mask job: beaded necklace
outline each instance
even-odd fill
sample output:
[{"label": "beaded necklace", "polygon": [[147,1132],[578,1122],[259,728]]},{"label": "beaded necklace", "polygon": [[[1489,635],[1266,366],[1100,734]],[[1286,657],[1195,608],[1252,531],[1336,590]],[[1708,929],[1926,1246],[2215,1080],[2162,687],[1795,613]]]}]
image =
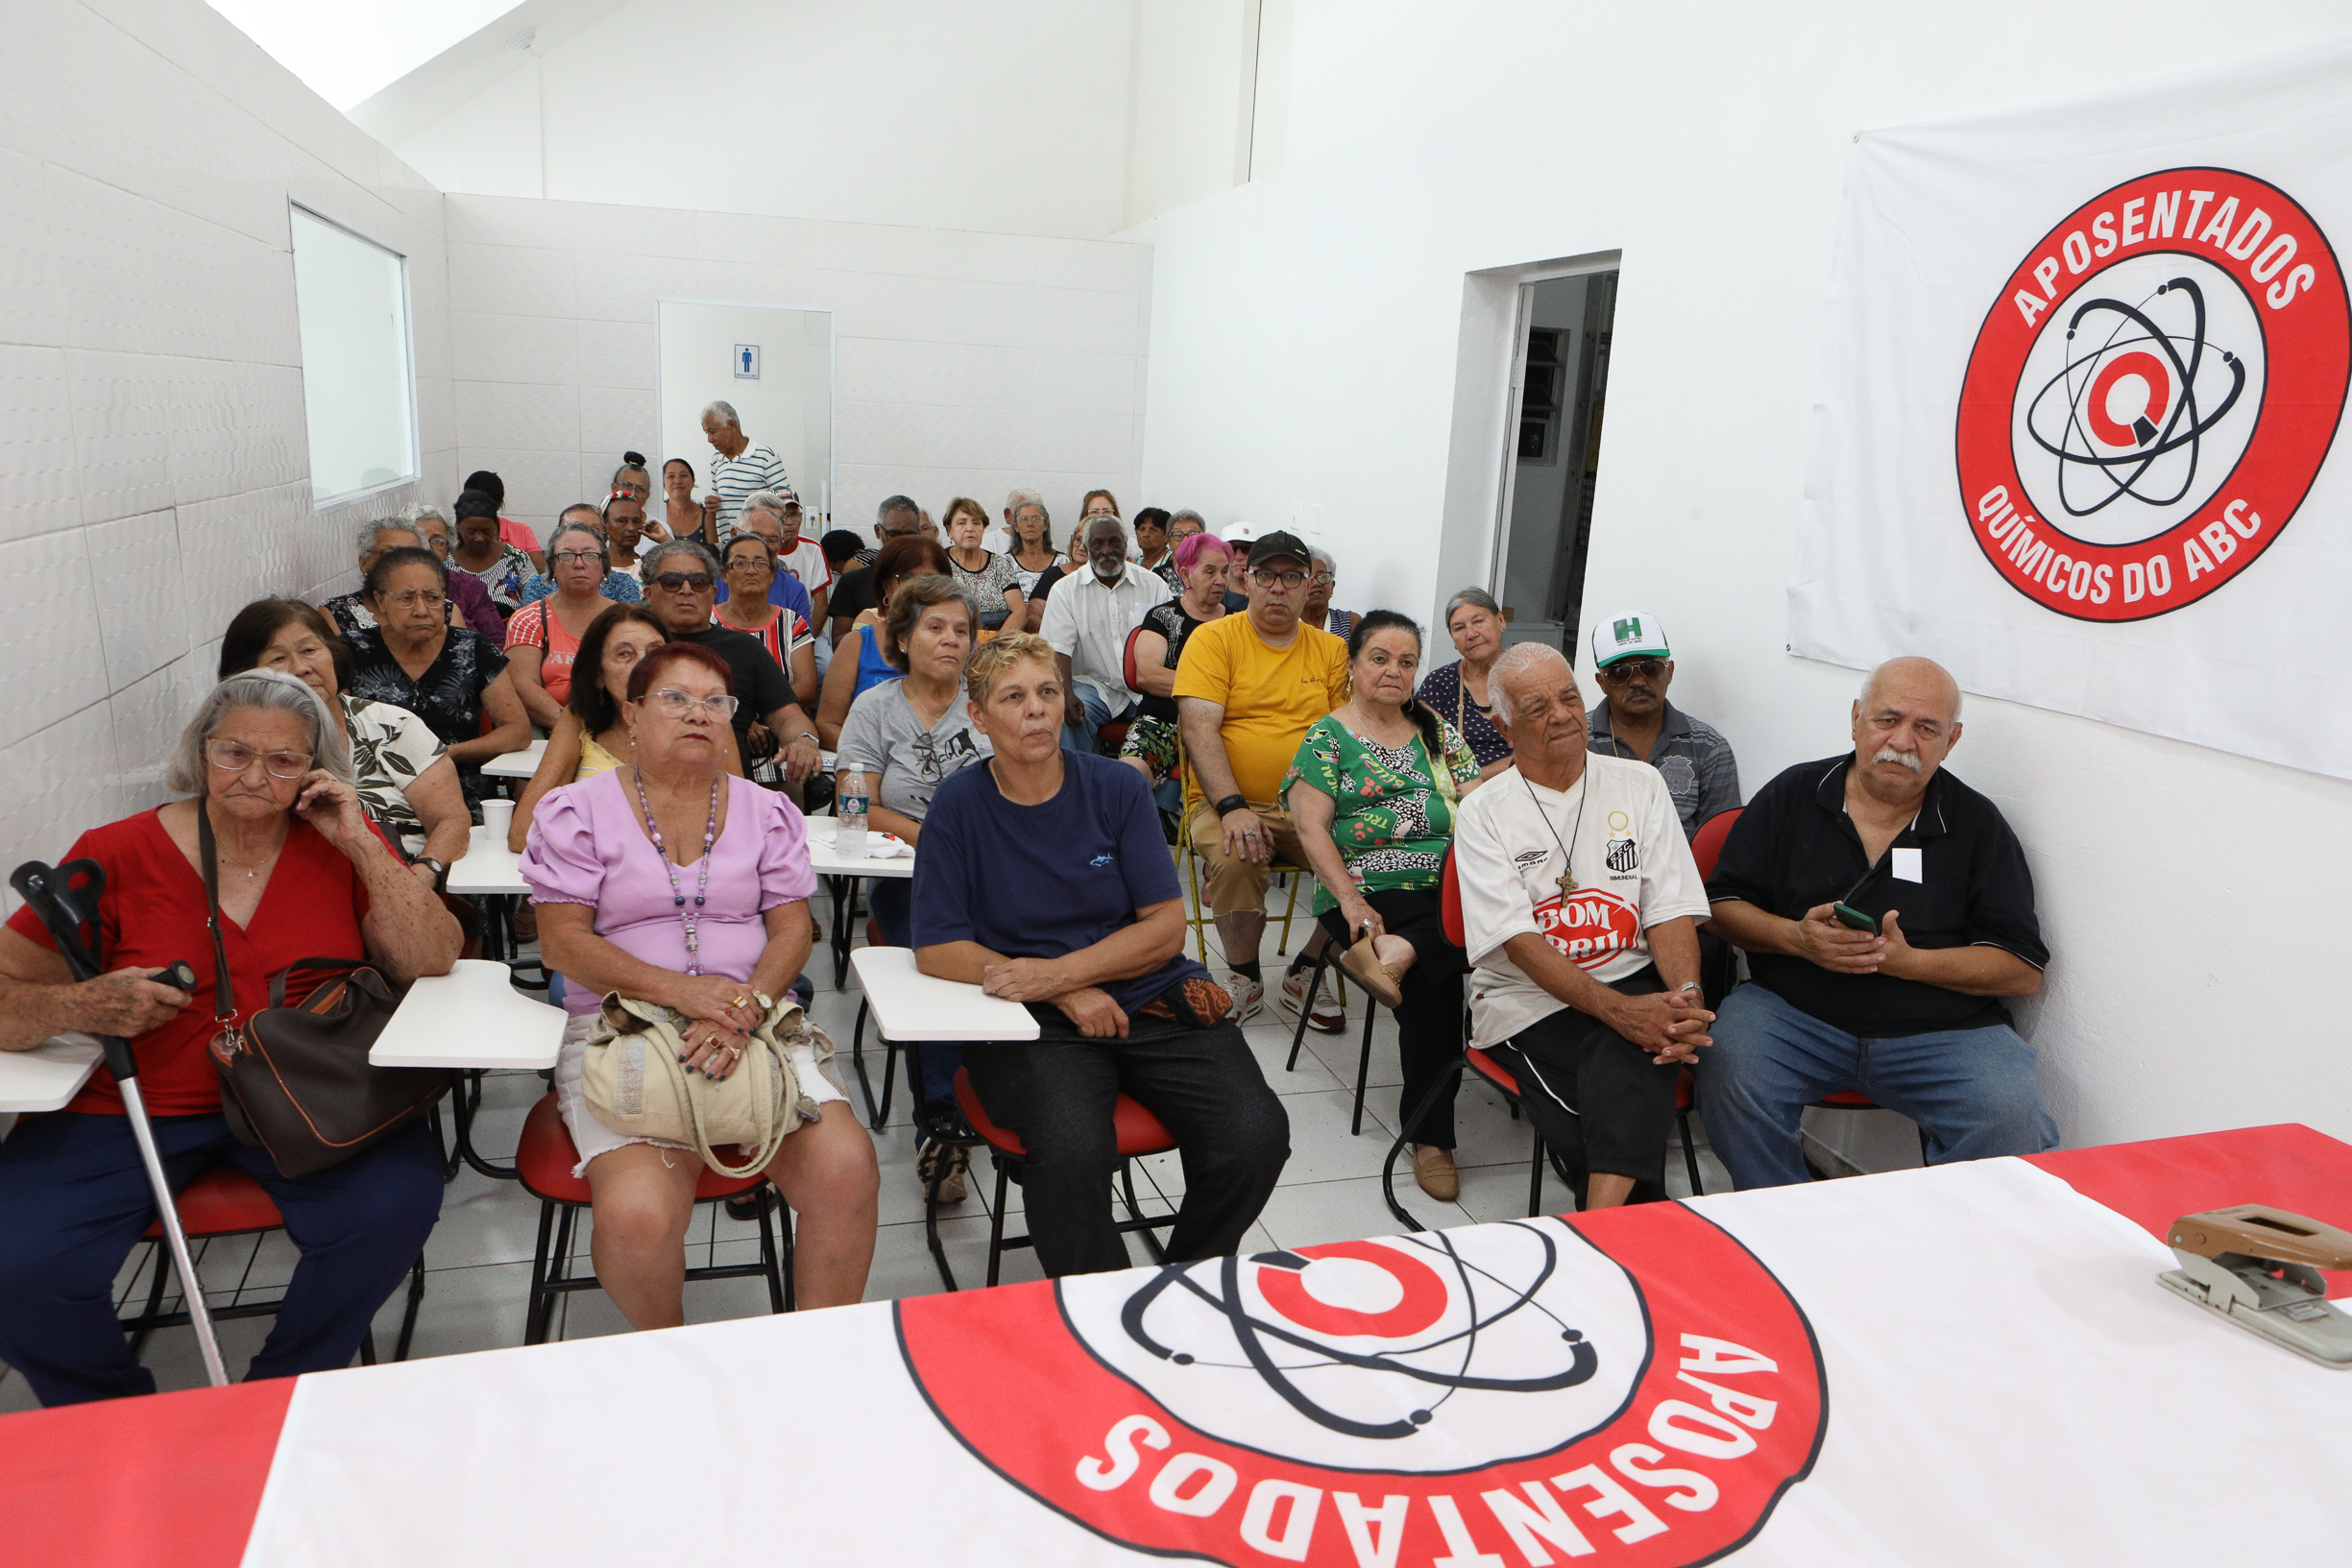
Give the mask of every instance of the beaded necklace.
[{"label": "beaded necklace", "polygon": [[633,765],[630,770],[651,837],[666,871],[684,929],[689,976],[702,975],[698,957],[698,919],[704,904],[716,828],[715,820],[719,795],[719,781],[714,777],[709,818],[706,827],[700,871],[692,902],[692,912],[687,912],[687,901],[643,784],[642,772]]}]

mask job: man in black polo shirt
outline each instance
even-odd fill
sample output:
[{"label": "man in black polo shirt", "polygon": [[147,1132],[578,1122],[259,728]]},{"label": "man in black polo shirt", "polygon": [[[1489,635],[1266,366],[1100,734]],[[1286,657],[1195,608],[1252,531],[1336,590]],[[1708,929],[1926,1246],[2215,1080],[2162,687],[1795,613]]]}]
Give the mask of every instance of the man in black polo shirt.
[{"label": "man in black polo shirt", "polygon": [[[1762,788],[1733,828],[1709,885],[1712,929],[1748,953],[1753,979],[1722,1001],[1701,1074],[1702,1106],[1712,1144],[1739,1190],[1801,1182],[1808,1177],[1798,1139],[1802,1108],[1832,1091],[1855,1090],[1920,1123],[1931,1163],[2045,1151],[2059,1138],[2033,1074],[2034,1050],[2014,1030],[2000,998],[2037,993],[2048,955],[2035,917],[2031,878],[2019,842],[1993,803],[1940,768],[1961,733],[1959,688],[1931,661],[1906,657],[1874,670],[1853,711],[1854,754],[1795,766]],[[1877,932],[1841,924],[1837,905],[1872,917]]]},{"label": "man in black polo shirt", "polygon": [[737,708],[731,723],[746,772],[754,757],[751,725],[760,721],[782,748],[785,777],[795,784],[820,770],[819,739],[794,698],[790,681],[758,639],[713,621],[717,564],[707,547],[692,540],[661,543],[640,558],[645,604],[661,620],[670,639],[695,643],[717,653],[729,664]]}]

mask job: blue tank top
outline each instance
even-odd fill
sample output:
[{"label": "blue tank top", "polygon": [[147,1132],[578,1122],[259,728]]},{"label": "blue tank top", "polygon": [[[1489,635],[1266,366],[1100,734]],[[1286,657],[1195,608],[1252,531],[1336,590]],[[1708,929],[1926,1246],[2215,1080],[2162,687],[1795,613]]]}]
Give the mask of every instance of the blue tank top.
[{"label": "blue tank top", "polygon": [[860,640],[859,662],[853,699],[885,681],[900,679],[903,673],[886,662],[880,652],[875,635],[876,627],[870,624],[859,629]]}]

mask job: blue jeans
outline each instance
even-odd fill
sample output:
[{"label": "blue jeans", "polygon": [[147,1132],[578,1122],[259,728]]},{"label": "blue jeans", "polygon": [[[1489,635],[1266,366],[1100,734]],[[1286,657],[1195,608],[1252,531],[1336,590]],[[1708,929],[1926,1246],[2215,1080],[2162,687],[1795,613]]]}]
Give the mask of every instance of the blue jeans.
[{"label": "blue jeans", "polygon": [[[910,1086],[916,1098],[918,1122],[932,1116],[950,1114],[957,1110],[954,1090],[955,1073],[962,1064],[962,1049],[958,1044],[935,1042],[907,1045]],[[872,878],[867,881],[868,906],[888,946],[905,948],[910,945],[911,879]]]},{"label": "blue jeans", "polygon": [[1698,1055],[1700,1106],[1712,1146],[1739,1190],[1801,1183],[1809,1179],[1799,1142],[1803,1107],[1833,1092],[1856,1089],[1880,1106],[1913,1119],[1927,1135],[1929,1164],[2040,1152],[2056,1146],[2060,1136],[2033,1075],[2034,1049],[2007,1025],[1887,1037],[1856,1036],[1830,1026],[1758,983],[1739,986],[1720,1004],[1710,1046]]},{"label": "blue jeans", "polygon": [[[24,1118],[0,1154],[0,1357],[23,1373],[44,1407],[155,1391],[155,1379],[133,1357],[109,1294],[118,1268],[156,1214],[154,1200],[128,1122],[123,1116],[62,1112]],[[300,1178],[282,1177],[266,1152],[235,1143],[222,1115],[155,1117],[157,1146],[176,1192],[214,1160],[233,1166],[261,1184],[275,1201],[301,1257],[265,1342],[246,1374],[258,1380],[349,1365],[378,1309],[410,1269],[439,1216],[443,1191],[439,1150],[425,1122],[412,1122],[341,1165]]]},{"label": "blue jeans", "polygon": [[1065,724],[1062,742],[1064,748],[1091,754],[1098,732],[1106,724],[1132,719],[1140,706],[1132,700],[1117,712],[1111,709],[1092,687],[1074,680],[1074,688],[1080,701],[1084,719],[1083,728]]}]

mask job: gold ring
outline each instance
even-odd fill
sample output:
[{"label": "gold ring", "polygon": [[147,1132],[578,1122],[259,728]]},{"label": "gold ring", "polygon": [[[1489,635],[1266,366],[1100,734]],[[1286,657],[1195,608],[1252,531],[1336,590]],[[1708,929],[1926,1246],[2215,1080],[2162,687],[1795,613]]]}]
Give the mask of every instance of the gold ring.
[{"label": "gold ring", "polygon": [[729,1005],[739,1007],[748,1004],[749,998],[745,996],[739,996]]}]

